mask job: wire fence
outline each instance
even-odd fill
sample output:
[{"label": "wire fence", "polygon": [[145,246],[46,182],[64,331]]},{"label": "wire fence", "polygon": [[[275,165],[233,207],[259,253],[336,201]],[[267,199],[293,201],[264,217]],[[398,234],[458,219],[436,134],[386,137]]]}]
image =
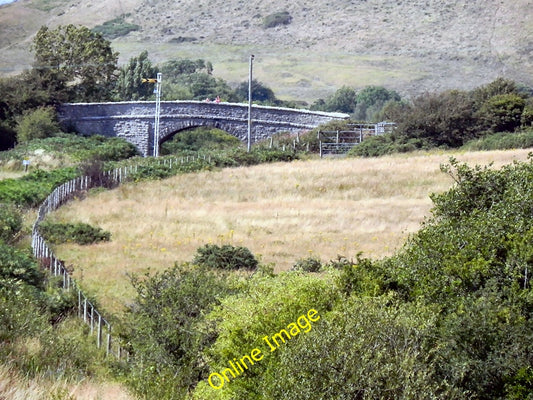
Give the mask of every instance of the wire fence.
[{"label": "wire fence", "polygon": [[[62,289],[75,292],[77,297],[78,316],[84,320],[90,327],[90,335],[96,334],[96,343],[98,348],[105,346],[106,354],[115,356],[119,360],[129,360],[129,354],[118,338],[112,334],[112,325],[95,306],[83,292],[77,283],[72,277],[64,262],[57,258],[51,248],[46,242],[39,229],[41,223],[48,214],[56,210],[68,201],[81,196],[93,187],[114,187],[128,180],[131,174],[137,172],[139,164],[106,171],[93,177],[87,176],[77,177],[55,188],[41,204],[38,210],[38,214],[32,229],[32,239],[31,244],[34,256],[39,262],[42,267],[47,269],[52,276],[59,277],[62,282]],[[172,168],[173,165],[197,161],[200,157],[189,156],[180,159],[176,158],[159,160],[159,164]]]}]

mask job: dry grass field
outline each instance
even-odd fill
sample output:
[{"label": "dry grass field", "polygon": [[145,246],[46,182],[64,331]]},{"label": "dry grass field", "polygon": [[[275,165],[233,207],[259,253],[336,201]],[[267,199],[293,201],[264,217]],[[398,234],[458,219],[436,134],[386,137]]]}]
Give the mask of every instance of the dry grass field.
[{"label": "dry grass field", "polygon": [[21,375],[8,367],[4,365],[0,365],[0,399],[13,400],[38,400],[61,399],[92,400],[98,399],[105,400],[130,400],[134,398],[120,384],[109,382],[102,382],[86,381],[75,383],[67,382],[60,380],[52,382],[48,379],[38,377],[30,379]]},{"label": "dry grass field", "polygon": [[160,181],[124,185],[114,190],[91,195],[84,200],[71,202],[51,217],[60,221],[87,222],[112,232],[112,242],[89,246],[63,245],[57,248],[58,256],[74,266],[74,274],[86,290],[96,295],[106,309],[118,313],[134,294],[128,282],[128,273],[141,273],[149,269],[153,272],[171,267],[173,263],[191,261],[198,247],[208,243],[246,246],[265,264],[273,264],[276,271],[288,270],[298,259],[311,256],[320,258],[323,262],[342,256],[352,258],[360,251],[367,257],[378,258],[389,255],[403,243],[409,234],[418,230],[421,222],[429,213],[431,206],[429,193],[445,191],[453,184],[451,178],[440,172],[439,164],[448,162],[450,155],[470,164],[488,164],[494,161],[494,167],[527,158],[528,150],[490,152],[410,154],[370,159],[332,159],[301,161],[222,170],[183,175]]}]

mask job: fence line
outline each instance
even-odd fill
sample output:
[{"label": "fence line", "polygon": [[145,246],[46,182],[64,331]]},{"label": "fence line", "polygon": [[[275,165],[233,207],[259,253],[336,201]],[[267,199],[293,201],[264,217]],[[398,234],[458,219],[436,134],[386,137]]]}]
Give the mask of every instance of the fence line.
[{"label": "fence line", "polygon": [[[41,204],[38,210],[37,218],[33,225],[31,245],[34,257],[39,260],[41,267],[46,268],[51,276],[61,277],[63,290],[76,290],[78,301],[78,316],[84,320],[90,327],[90,335],[96,334],[97,347],[101,348],[105,344],[106,355],[113,355],[118,359],[129,359],[129,354],[117,338],[113,338],[111,324],[80,289],[63,262],[57,258],[40,233],[39,226],[46,216],[80,194],[94,187],[102,186],[104,184],[116,186],[127,180],[130,174],[138,172],[138,165],[133,165],[103,172],[94,179],[88,176],[77,177],[55,188]],[[200,160],[201,155],[179,159],[160,159],[158,164],[170,167],[174,164]]]}]

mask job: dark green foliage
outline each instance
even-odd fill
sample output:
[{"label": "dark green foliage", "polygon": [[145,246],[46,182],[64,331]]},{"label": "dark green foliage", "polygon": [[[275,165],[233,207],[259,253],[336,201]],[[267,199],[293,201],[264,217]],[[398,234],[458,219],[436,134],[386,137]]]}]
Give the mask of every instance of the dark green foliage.
[{"label": "dark green foliage", "polygon": [[[273,106],[278,105],[282,105],[281,101],[277,99],[272,89],[266,86],[262,83],[254,79],[252,81],[252,99],[254,103],[256,103]],[[235,91],[236,96],[238,101],[243,102],[248,102],[249,92],[249,81],[244,81],[246,82],[241,82]]]},{"label": "dark green foliage", "polygon": [[309,257],[304,259],[299,259],[294,265],[292,269],[296,271],[313,272],[320,272],[322,268],[322,263],[320,259],[313,257]]},{"label": "dark green foliage", "polygon": [[190,151],[194,152],[216,150],[221,150],[234,147],[238,147],[241,143],[239,139],[223,131],[206,127],[202,127],[196,129],[183,131],[178,133],[170,140],[162,144],[161,149],[161,155],[173,154]]},{"label": "dark green foliage", "polygon": [[529,129],[517,132],[504,132],[492,134],[479,139],[468,142],[462,148],[469,151],[490,150],[497,150],[527,148],[533,147],[533,129]]},{"label": "dark green foliage", "polygon": [[15,179],[6,179],[0,181],[0,202],[13,203],[25,207],[34,207],[40,204],[49,194],[54,188],[67,181],[76,177],[78,173],[75,168],[66,168],[50,171],[37,170],[28,174],[21,178]]},{"label": "dark green foliage", "polygon": [[4,243],[0,242],[0,279],[3,284],[13,284],[13,280],[21,282],[24,284],[36,287],[42,287],[44,278],[44,274],[39,269],[36,262],[28,252],[16,249],[15,248]]},{"label": "dark green foliage", "polygon": [[221,246],[207,244],[202,247],[198,248],[192,263],[210,268],[226,270],[234,270],[241,269],[254,270],[258,267],[258,262],[248,248],[240,246],[224,245]]},{"label": "dark green foliage", "polygon": [[220,299],[231,292],[228,279],[218,271],[216,272],[200,267],[176,264],[172,269],[150,276],[132,277],[132,283],[137,292],[137,297],[131,311],[130,325],[132,330],[129,339],[133,356],[131,373],[128,377],[128,382],[136,394],[147,399],[169,399],[182,398],[207,372],[207,366],[202,351],[214,341],[213,323],[205,321],[205,315],[220,303]]},{"label": "dark green foliage", "polygon": [[132,157],[138,154],[137,150],[135,146],[121,138],[111,137],[110,139],[100,135],[95,135],[87,137],[71,134],[61,133],[56,136],[42,139],[34,139],[26,143],[18,144],[16,148],[7,152],[0,153],[0,160],[8,160],[12,159],[23,160],[30,153],[40,150],[45,150],[46,153],[51,153],[55,158],[69,157],[75,161],[83,161],[95,159],[103,161],[117,161]]},{"label": "dark green foliage", "polygon": [[15,146],[16,140],[16,132],[7,122],[2,120],[0,123],[0,151],[5,151]]},{"label": "dark green foliage", "polygon": [[324,313],[313,329],[293,343],[282,353],[277,369],[272,369],[272,376],[266,378],[268,384],[262,389],[266,396],[253,398],[292,399],[410,399],[458,399],[465,398],[462,393],[436,377],[436,364],[431,357],[429,340],[436,326],[436,312],[425,305],[403,303],[391,296],[379,298],[352,298],[336,307],[331,313]]},{"label": "dark green foliage", "polygon": [[142,80],[145,79],[156,78],[158,72],[157,68],[153,67],[151,61],[149,60],[147,51],[143,51],[138,57],[134,57],[130,59],[128,64],[125,65],[120,69],[115,89],[115,98],[120,101],[148,100],[152,98],[155,86],[153,83],[143,83]]},{"label": "dark green foliage", "polygon": [[138,25],[130,23],[125,20],[125,16],[121,16],[105,22],[101,25],[95,26],[91,31],[98,33],[111,40],[115,39],[119,37],[125,36],[131,32],[140,30],[142,28]]},{"label": "dark green foliage", "polygon": [[8,204],[0,204],[0,242],[3,242],[9,244],[13,243],[16,240],[19,233],[22,228],[22,215],[20,211],[16,206]]},{"label": "dark green foliage", "polygon": [[496,95],[488,99],[483,105],[479,111],[479,115],[485,126],[493,132],[513,131],[522,125],[522,115],[525,105],[525,100],[521,96],[514,94],[503,94],[501,95]]},{"label": "dark green foliage", "polygon": [[350,87],[344,86],[339,89],[331,96],[324,100],[319,101],[315,102],[311,108],[312,110],[316,110],[332,112],[342,112],[350,114],[354,112],[357,102],[357,95],[356,90]]},{"label": "dark green foliage", "polygon": [[104,230],[98,227],[94,227],[85,223],[55,223],[46,221],[40,224],[39,229],[44,238],[50,243],[56,244],[69,243],[76,243],[82,245],[86,245],[110,240],[111,236],[110,232]]},{"label": "dark green foliage", "polygon": [[281,25],[287,25],[291,23],[292,19],[291,15],[288,11],[284,11],[282,12],[278,12],[271,14],[270,14],[263,18],[263,27],[266,28],[272,28]]},{"label": "dark green foliage", "polygon": [[61,97],[72,102],[80,102],[103,101],[109,99],[116,76],[118,53],[112,51],[110,42],[104,39],[101,34],[93,32],[88,27],[68,25],[51,29],[45,26],[41,27],[33,40],[33,49],[35,56],[35,63],[34,70],[46,91],[56,97],[61,93]]},{"label": "dark green foliage", "polygon": [[40,139],[54,136],[60,132],[60,128],[56,118],[56,114],[54,109],[49,107],[41,107],[25,113],[20,119],[16,128],[18,142],[27,142],[34,139]]},{"label": "dark green foliage", "polygon": [[[526,128],[531,125],[530,109],[531,99],[528,91],[520,91],[514,82],[502,79],[498,79],[492,83],[469,92],[453,90],[435,94],[425,94],[417,97],[410,103],[399,102],[395,96],[391,96],[377,115],[380,119],[397,122],[397,129],[388,137],[367,139],[366,143],[353,149],[351,154],[362,156],[374,156],[397,152],[402,152],[439,147],[454,148],[462,146],[468,142],[495,133],[516,131],[522,126]],[[502,148],[513,146],[524,147],[522,139],[509,139],[502,142]],[[494,138],[489,138],[491,145],[495,147]],[[378,96],[379,92],[372,90],[370,94]]]},{"label": "dark green foliage", "polygon": [[379,86],[368,86],[357,93],[356,100],[355,98],[356,105],[354,111],[354,119],[362,121],[367,121],[378,122],[382,120],[380,115],[383,108],[388,102],[399,102],[401,99],[400,95],[395,91],[386,89],[386,88]]}]

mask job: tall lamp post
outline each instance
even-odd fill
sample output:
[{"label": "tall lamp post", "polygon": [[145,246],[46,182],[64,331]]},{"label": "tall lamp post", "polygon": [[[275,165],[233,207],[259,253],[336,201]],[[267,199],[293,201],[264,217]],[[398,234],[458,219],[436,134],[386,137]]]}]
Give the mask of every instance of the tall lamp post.
[{"label": "tall lamp post", "polygon": [[249,67],[249,78],[248,97],[249,101],[248,108],[248,122],[247,145],[247,151],[250,152],[251,150],[251,137],[252,115],[251,117],[252,109],[252,69],[254,57],[253,53],[251,56],[250,54]]}]

